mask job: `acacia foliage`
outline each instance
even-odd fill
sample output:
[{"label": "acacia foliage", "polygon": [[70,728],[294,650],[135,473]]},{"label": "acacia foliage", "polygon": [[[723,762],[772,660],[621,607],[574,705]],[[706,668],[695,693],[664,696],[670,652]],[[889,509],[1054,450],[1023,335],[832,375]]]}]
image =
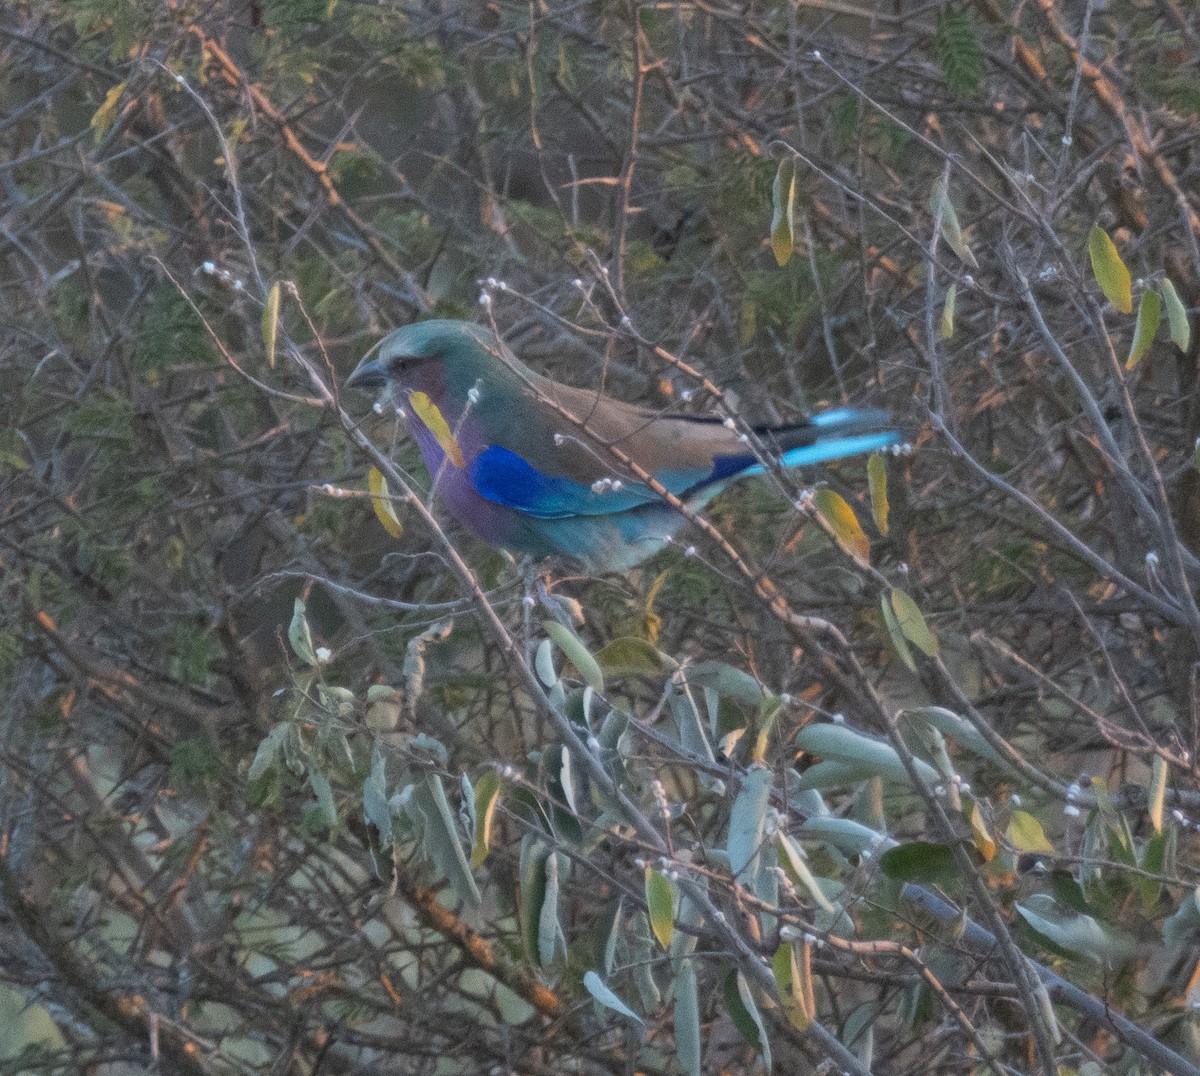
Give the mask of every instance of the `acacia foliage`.
[{"label": "acacia foliage", "polygon": [[[15,1071],[580,1071],[714,1072],[832,1062],[842,1071],[1070,1070],[1195,1065],[1195,830],[1200,722],[1200,422],[1194,318],[1200,266],[1196,163],[1200,19],[1176,0],[1107,4],[752,4],[49,1],[0,10],[0,559],[4,782],[0,782],[1,1054]],[[342,377],[388,327],[431,314],[491,320],[530,364],[641,401],[783,420],[844,400],[888,406],[912,431],[912,456],[840,463],[818,476],[776,476],[732,490],[686,540],[628,578],[525,583],[513,565],[424,513],[423,476],[400,425],[336,395]]]}]

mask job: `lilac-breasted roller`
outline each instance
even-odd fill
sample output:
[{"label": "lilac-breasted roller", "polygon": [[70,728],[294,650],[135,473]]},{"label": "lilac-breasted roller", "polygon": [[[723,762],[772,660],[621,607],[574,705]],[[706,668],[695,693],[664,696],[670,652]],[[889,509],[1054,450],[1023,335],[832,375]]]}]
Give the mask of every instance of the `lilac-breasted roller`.
[{"label": "lilac-breasted roller", "polygon": [[[491,330],[461,321],[432,319],[397,329],[384,338],[376,358],[361,363],[346,382],[349,387],[385,390],[386,404],[404,411],[436,492],[454,517],[489,544],[537,556],[566,555],[596,574],[635,566],[661,549],[688,520],[636,472],[644,470],[690,510],[700,510],[731,481],[765,471],[746,439],[721,418],[668,413],[622,402],[593,390],[568,386],[539,375],[523,364]],[[901,436],[882,411],[838,407],[797,423],[753,427],[760,444],[788,469],[869,452],[900,442]]]}]

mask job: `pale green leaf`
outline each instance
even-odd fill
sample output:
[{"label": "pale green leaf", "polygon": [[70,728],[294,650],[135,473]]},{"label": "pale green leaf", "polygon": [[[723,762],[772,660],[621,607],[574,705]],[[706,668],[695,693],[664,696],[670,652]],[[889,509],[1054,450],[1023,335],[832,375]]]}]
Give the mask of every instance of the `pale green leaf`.
[{"label": "pale green leaf", "polygon": [[306,608],[304,599],[297,597],[294,602],[293,616],[289,626],[288,633],[289,642],[297,656],[305,663],[312,666],[319,665],[306,615]]},{"label": "pale green leaf", "polygon": [[1017,810],[1012,813],[1007,829],[1008,839],[1015,848],[1023,852],[1055,854],[1055,849],[1046,836],[1040,822],[1028,812]]},{"label": "pale green leaf", "polygon": [[967,265],[973,269],[978,269],[978,263],[964,237],[955,209],[948,192],[939,178],[933,185],[930,201],[931,210],[944,238],[956,255]]},{"label": "pale green leaf", "polygon": [[697,982],[692,959],[686,959],[681,962],[675,981],[674,1022],[676,1050],[676,1059],[686,1076],[700,1076],[702,1055],[700,1017]]},{"label": "pale green leaf", "polygon": [[[895,749],[888,743],[875,739],[839,723],[823,722],[810,724],[797,733],[793,741],[797,748],[835,761],[862,766],[873,776],[879,776],[894,782],[909,783],[908,773]],[[921,759],[914,759],[915,766],[921,781],[931,785],[938,782],[938,774],[935,768]]]},{"label": "pale green leaf", "polygon": [[937,639],[930,630],[920,609],[912,598],[905,592],[897,588],[892,588],[890,595],[891,604],[899,627],[905,638],[929,657],[936,657],[940,651]]},{"label": "pale green leaf", "polygon": [[881,611],[889,638],[902,664],[911,672],[916,673],[916,663],[892,607],[888,594],[882,594],[881,599]]},{"label": "pale green leaf", "polygon": [[951,283],[947,290],[940,319],[939,330],[942,339],[948,340],[953,337],[957,289],[957,283]]},{"label": "pale green leaf", "polygon": [[1152,765],[1152,776],[1148,794],[1148,816],[1155,833],[1160,833],[1162,829],[1166,787],[1169,773],[1169,767],[1166,761],[1160,756],[1155,754]]},{"label": "pale green leaf", "polygon": [[598,692],[604,693],[604,676],[599,664],[583,643],[572,631],[556,621],[549,620],[544,622],[546,632],[580,674],[582,678]]},{"label": "pale green leaf", "polygon": [[645,893],[651,929],[662,947],[666,949],[670,946],[674,931],[674,888],[670,880],[663,873],[650,867],[645,868]]},{"label": "pale green leaf", "polygon": [[1190,345],[1190,323],[1187,311],[1170,279],[1164,278],[1161,283],[1162,297],[1166,312],[1171,341],[1183,352],[1187,352]]},{"label": "pale green leaf", "polygon": [[594,999],[605,1007],[626,1017],[644,1026],[644,1021],[617,996],[594,970],[590,970],[584,974],[583,984]]},{"label": "pale green leaf", "polygon": [[744,775],[731,811],[727,848],[733,877],[744,884],[751,883],[757,874],[760,851],[764,836],[767,809],[769,805],[773,774],[768,767],[756,765],[749,768]]}]

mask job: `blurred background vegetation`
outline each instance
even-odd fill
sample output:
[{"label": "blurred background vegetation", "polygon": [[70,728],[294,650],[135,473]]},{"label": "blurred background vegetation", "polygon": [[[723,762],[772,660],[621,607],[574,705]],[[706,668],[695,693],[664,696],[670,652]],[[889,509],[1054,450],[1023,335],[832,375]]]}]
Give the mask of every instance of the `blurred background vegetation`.
[{"label": "blurred background vegetation", "polygon": [[[383,0],[5,0],[0,18],[0,1072],[557,1073],[1200,1071],[1196,830],[1200,822],[1200,372],[1194,323],[1200,280],[1200,9],[1184,0],[730,3],[725,0],[411,3]],[[386,330],[427,315],[491,321],[528,363],[554,377],[662,406],[710,409],[700,370],[747,421],[788,420],[843,401],[888,407],[911,434],[911,455],[840,463],[819,474],[742,483],[709,514],[741,559],[701,530],[626,577],[586,580],[553,565],[549,584],[401,501],[385,529],[367,495],[363,434],[395,460],[390,489],[422,495],[427,482],[402,425],[337,387]]]}]

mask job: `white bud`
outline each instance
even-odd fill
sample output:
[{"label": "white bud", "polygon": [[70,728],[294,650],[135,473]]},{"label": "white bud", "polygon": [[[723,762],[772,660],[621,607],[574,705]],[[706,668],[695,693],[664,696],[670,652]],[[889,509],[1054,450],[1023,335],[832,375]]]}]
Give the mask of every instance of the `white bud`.
[{"label": "white bud", "polygon": [[733,430],[736,428],[736,424],[735,420],[732,416],[728,416],[723,420],[723,424],[726,429]]},{"label": "white bud", "polygon": [[217,273],[216,264],[212,261],[205,261],[202,265],[202,269],[206,274],[213,275]]},{"label": "white bud", "polygon": [[619,326],[626,329],[631,327],[632,323],[631,318],[627,315],[623,315],[620,319]]},{"label": "white bud", "polygon": [[1070,147],[1073,141],[1072,136],[1068,134],[1064,134],[1061,139],[1062,146]]},{"label": "white bud", "polygon": [[582,280],[577,278],[572,281],[572,286],[577,289],[581,290],[584,288],[584,284]]},{"label": "white bud", "polygon": [[481,394],[478,386],[473,386],[468,392],[467,397],[470,404],[474,405],[478,404],[481,398]]},{"label": "white bud", "polygon": [[840,712],[836,712],[830,716],[833,724],[844,724],[846,719],[844,714]]},{"label": "white bud", "polygon": [[822,58],[821,51],[813,49],[811,53],[812,59],[819,62]]},{"label": "white bud", "polygon": [[553,441],[556,446],[561,446],[564,442],[565,439],[563,433],[556,432],[553,436]]},{"label": "white bud", "polygon": [[619,479],[613,479],[610,484],[612,489],[615,491],[619,491],[623,486],[623,482]]},{"label": "white bud", "polygon": [[494,277],[488,277],[485,283],[488,288],[493,288],[497,287],[497,279]]},{"label": "white bud", "polygon": [[693,545],[687,545],[684,550],[684,555],[690,558],[695,557],[697,553],[697,548]]},{"label": "white bud", "polygon": [[479,296],[478,301],[481,306],[490,307],[492,302],[490,294],[484,290]]},{"label": "white bud", "polygon": [[1064,807],[1063,812],[1064,816],[1068,818],[1076,818],[1080,816],[1081,812],[1079,807],[1074,804],[1068,804]]},{"label": "white bud", "polygon": [[692,389],[685,389],[680,392],[680,399],[684,402],[688,402],[692,399],[694,394]]},{"label": "white bud", "polygon": [[1152,570],[1156,569],[1159,563],[1159,557],[1155,551],[1148,551],[1145,557],[1145,561],[1148,569]]},{"label": "white bud", "polygon": [[326,647],[317,647],[315,653],[318,663],[325,663],[329,661],[332,655],[331,650]]}]

